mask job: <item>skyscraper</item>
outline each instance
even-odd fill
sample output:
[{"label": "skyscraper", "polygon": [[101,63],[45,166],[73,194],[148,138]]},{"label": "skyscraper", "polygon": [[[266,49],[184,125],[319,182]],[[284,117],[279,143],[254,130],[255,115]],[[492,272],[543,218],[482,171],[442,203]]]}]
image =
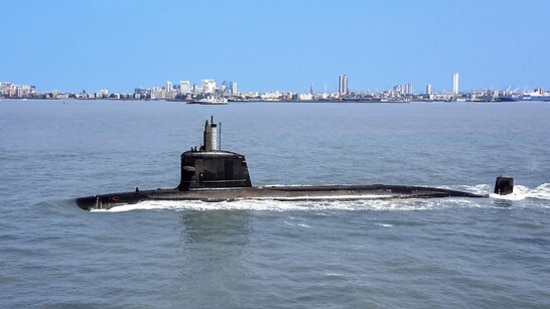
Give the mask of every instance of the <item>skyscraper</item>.
[{"label": "skyscraper", "polygon": [[459,73],[454,73],[453,76],[453,86],[452,90],[453,94],[458,94],[459,88]]},{"label": "skyscraper", "polygon": [[233,81],[231,84],[231,89],[232,95],[237,95],[238,93],[238,85],[237,81]]},{"label": "skyscraper", "polygon": [[412,89],[412,85],[411,83],[407,83],[406,88],[406,95],[412,95],[413,93]]},{"label": "skyscraper", "polygon": [[180,81],[180,93],[182,94],[186,94],[190,92],[190,82],[188,81]]},{"label": "skyscraper", "polygon": [[338,92],[340,96],[349,94],[348,93],[348,83],[347,76],[344,74],[339,76],[339,85]]}]

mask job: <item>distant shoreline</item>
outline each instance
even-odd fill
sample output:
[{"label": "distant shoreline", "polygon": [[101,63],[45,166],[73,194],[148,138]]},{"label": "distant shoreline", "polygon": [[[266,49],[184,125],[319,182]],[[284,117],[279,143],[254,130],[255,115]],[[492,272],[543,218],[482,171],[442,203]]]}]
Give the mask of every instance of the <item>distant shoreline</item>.
[{"label": "distant shoreline", "polygon": [[[253,104],[257,103],[264,104],[397,104],[420,103],[503,103],[530,103],[528,102],[541,103],[550,102],[547,100],[530,100],[508,101],[484,101],[462,100],[431,100],[393,101],[387,100],[383,101],[355,100],[264,100],[259,99],[255,100],[229,100],[229,104]],[[10,98],[0,97],[0,101],[33,101],[56,102],[61,102],[67,104],[70,102],[124,102],[170,102],[175,103],[190,104],[190,101],[183,100],[161,99],[112,99],[108,98],[94,99],[86,99],[70,98],[66,99],[56,98]]]}]

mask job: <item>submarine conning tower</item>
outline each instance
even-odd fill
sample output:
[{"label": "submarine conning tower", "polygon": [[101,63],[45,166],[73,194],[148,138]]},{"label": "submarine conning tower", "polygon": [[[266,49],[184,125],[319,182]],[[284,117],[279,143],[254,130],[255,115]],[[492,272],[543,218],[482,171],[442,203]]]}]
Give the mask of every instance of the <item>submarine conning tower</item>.
[{"label": "submarine conning tower", "polygon": [[215,124],[212,116],[210,122],[207,120],[204,127],[203,144],[199,149],[194,148],[181,154],[181,179],[178,188],[182,192],[190,189],[211,188],[248,187],[252,186],[245,156],[234,152],[220,150],[221,125]]}]

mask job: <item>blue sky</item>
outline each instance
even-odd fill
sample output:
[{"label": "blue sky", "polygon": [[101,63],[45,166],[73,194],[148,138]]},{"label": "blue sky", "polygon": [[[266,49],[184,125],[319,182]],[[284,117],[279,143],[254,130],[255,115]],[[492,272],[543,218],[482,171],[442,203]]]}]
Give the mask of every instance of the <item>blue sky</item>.
[{"label": "blue sky", "polygon": [[367,1],[337,0],[211,1],[81,0],[6,0],[1,3],[0,27],[2,31],[0,81],[37,85],[38,91],[62,90],[74,92],[107,89],[113,92],[132,92],[137,87],[149,87],[182,80],[198,83],[203,79],[238,81],[240,91],[308,91],[312,84],[316,90],[337,90],[338,74],[347,74],[351,91],[386,90],[398,84],[411,83],[415,92],[423,92],[427,83],[436,91],[450,90],[452,86],[452,72],[460,72],[460,90],[515,87],[525,90],[540,86],[550,90],[550,1],[463,0]]}]

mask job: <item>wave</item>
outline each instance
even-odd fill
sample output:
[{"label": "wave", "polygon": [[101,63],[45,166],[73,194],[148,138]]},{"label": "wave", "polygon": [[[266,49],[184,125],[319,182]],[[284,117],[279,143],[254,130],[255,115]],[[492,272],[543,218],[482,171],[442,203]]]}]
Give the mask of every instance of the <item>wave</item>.
[{"label": "wave", "polygon": [[456,198],[415,199],[390,199],[386,200],[372,199],[346,200],[301,201],[291,201],[293,200],[282,201],[266,199],[256,200],[246,200],[215,202],[191,201],[144,201],[136,204],[119,206],[106,210],[92,210],[92,212],[121,212],[137,210],[158,210],[191,211],[238,210],[265,211],[279,212],[296,211],[356,211],[361,210],[384,211],[407,211],[424,210],[451,207],[479,207],[476,201],[466,198]]}]

